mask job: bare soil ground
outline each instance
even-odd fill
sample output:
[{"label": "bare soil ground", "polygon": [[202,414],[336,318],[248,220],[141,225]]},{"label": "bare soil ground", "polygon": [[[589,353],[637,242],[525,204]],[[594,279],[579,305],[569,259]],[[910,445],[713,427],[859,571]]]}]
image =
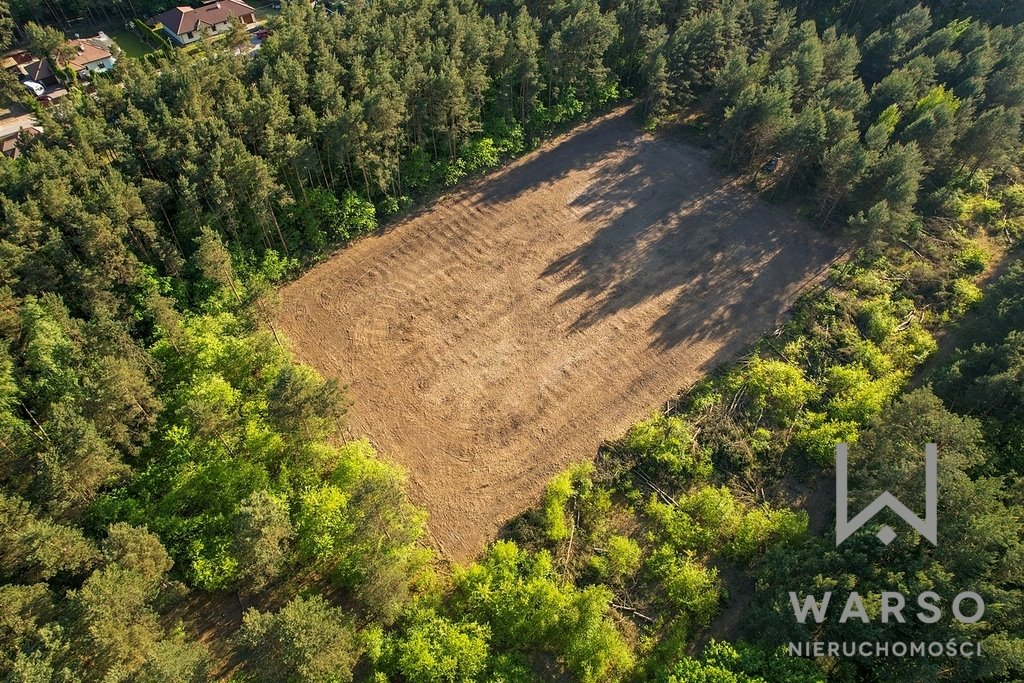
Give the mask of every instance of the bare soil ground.
[{"label": "bare soil ground", "polygon": [[411,498],[428,509],[433,539],[449,557],[464,562],[478,553],[508,519],[536,502],[547,480],[571,462],[593,457],[601,441],[619,436],[633,423],[773,327],[803,288],[818,279],[843,246],[712,170],[707,151],[642,133],[625,110],[616,111],[549,143],[525,157],[442,198],[383,233],[361,240],[282,289],[281,325],[300,359],[347,384],[354,404],[348,421],[351,433],[369,436],[384,456],[401,464],[409,473]]}]

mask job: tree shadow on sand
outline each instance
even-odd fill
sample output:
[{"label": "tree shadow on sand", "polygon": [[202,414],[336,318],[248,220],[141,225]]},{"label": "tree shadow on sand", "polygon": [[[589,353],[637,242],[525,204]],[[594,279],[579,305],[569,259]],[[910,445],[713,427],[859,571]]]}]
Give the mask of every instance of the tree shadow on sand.
[{"label": "tree shadow on sand", "polygon": [[651,323],[652,348],[660,350],[713,338],[728,339],[774,324],[803,282],[822,272],[841,252],[841,242],[818,232],[778,207],[773,207],[734,180],[724,180],[710,169],[705,153],[678,143],[643,137],[632,141],[624,158],[603,168],[587,190],[568,203],[581,219],[603,223],[591,239],[559,257],[543,271],[541,278],[554,278],[563,288],[558,298],[559,303],[581,298],[589,300],[586,311],[570,326],[569,333],[580,332],[606,318],[659,297],[672,296],[665,313]]}]

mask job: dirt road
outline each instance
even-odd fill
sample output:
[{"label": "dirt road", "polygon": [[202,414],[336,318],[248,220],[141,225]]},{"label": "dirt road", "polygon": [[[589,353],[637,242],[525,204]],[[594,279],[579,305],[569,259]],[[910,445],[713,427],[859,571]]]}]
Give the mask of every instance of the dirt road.
[{"label": "dirt road", "polygon": [[360,241],[283,289],[280,323],[301,359],[351,387],[350,431],[371,438],[383,455],[408,469],[411,497],[429,510],[432,536],[449,556],[459,561],[473,558],[509,518],[536,502],[548,478],[572,462],[592,458],[600,441],[612,438],[775,325],[803,285],[816,278],[842,248],[781,209],[773,207],[712,171],[705,151],[643,134],[624,110],[587,125],[496,172],[446,196],[383,233]]}]

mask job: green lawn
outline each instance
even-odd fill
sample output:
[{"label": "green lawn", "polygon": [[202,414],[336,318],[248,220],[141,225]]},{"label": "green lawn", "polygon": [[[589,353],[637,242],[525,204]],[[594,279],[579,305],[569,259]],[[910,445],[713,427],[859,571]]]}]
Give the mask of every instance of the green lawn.
[{"label": "green lawn", "polygon": [[257,7],[255,12],[256,20],[259,22],[264,22],[276,16],[280,13],[280,10],[272,8],[273,3],[269,3],[261,7]]},{"label": "green lawn", "polygon": [[126,29],[116,29],[107,32],[127,56],[137,58],[154,51],[151,47],[142,41],[137,34],[130,30]]}]

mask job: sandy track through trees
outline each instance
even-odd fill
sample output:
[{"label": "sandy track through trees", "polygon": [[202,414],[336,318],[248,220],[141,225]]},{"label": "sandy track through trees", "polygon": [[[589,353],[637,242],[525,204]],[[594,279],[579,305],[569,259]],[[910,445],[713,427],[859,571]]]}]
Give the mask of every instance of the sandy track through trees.
[{"label": "sandy track through trees", "polygon": [[362,240],[283,289],[280,323],[301,359],[351,387],[350,431],[370,438],[384,454],[409,470],[411,498],[428,509],[433,538],[456,560],[472,558],[508,519],[535,502],[548,478],[571,462],[592,457],[600,441],[621,435],[627,427],[776,324],[797,293],[840,253],[840,245],[710,170],[706,151],[642,134],[624,110],[602,118],[437,202],[382,234]]}]

